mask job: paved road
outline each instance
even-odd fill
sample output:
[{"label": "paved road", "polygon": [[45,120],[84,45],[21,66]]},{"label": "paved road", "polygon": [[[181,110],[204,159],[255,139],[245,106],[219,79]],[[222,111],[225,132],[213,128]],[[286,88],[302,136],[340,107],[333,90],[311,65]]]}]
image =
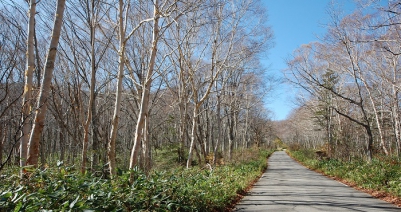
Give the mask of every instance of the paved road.
[{"label": "paved road", "polygon": [[300,211],[304,212],[321,211],[375,211],[373,212],[396,211],[401,212],[401,208],[395,206],[384,201],[372,198],[370,195],[361,192],[307,169],[290,158],[286,153],[282,152],[276,152],[270,157],[267,170],[249,193],[236,207],[236,211]]}]

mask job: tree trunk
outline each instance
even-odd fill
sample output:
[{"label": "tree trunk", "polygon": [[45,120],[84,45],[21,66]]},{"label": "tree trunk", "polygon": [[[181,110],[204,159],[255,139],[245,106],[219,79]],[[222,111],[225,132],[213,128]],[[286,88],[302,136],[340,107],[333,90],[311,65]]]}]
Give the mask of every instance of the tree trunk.
[{"label": "tree trunk", "polygon": [[228,154],[228,158],[230,162],[232,159],[234,143],[234,125],[234,116],[233,111],[230,111],[230,114],[228,114],[228,124],[229,128],[228,139],[228,148],[229,146]]},{"label": "tree trunk", "polygon": [[125,41],[124,43],[125,36],[125,32],[123,18],[123,0],[119,0],[119,33],[120,37],[119,40],[120,44],[119,55],[119,67],[117,79],[117,87],[113,118],[112,119],[112,124],[108,146],[108,159],[110,176],[113,180],[116,174],[116,142],[118,129],[119,115],[120,110],[121,106],[122,92],[122,81],[124,72],[125,54]]},{"label": "tree trunk", "polygon": [[382,148],[385,154],[385,155],[389,155],[389,153],[386,146],[385,139],[384,141],[382,126],[380,122],[380,118],[378,114],[377,109],[375,107],[374,101],[370,96],[371,100],[373,109],[375,116],[376,122],[378,129],[379,136],[380,140],[380,145]]},{"label": "tree trunk", "polygon": [[38,98],[33,127],[29,140],[29,144],[27,164],[37,166],[39,154],[39,144],[44,125],[45,117],[47,109],[47,102],[50,90],[54,67],[57,51],[58,44],[60,36],[65,6],[65,0],[58,0],[57,3],[56,11],[53,29],[51,39],[49,51],[47,55],[43,77]]},{"label": "tree trunk", "polygon": [[1,125],[0,132],[0,167],[3,163],[2,158],[3,160],[3,150],[4,142],[6,137],[4,132],[3,131],[4,127],[2,126]]},{"label": "tree trunk", "polygon": [[[100,143],[98,127],[98,121],[96,117],[96,106],[95,101],[92,105],[91,114],[92,112],[91,119],[92,117],[91,124],[91,130],[92,138],[91,136],[92,149],[93,153],[97,153],[90,156],[92,156],[91,165],[91,169],[94,170],[98,164],[102,157],[102,153],[105,153],[100,151],[99,147]],[[96,94],[94,97],[94,101],[96,98]]]},{"label": "tree trunk", "polygon": [[194,150],[195,148],[195,152],[198,160],[198,162],[199,167],[202,163],[201,155],[199,149],[195,143]]},{"label": "tree trunk", "polygon": [[[31,100],[32,96],[33,76],[33,72],[35,68],[34,42],[35,26],[36,2],[36,0],[30,0],[30,8],[28,13],[29,15],[28,33],[27,42],[27,68],[25,72],[25,79],[24,92],[22,98],[23,98],[22,121],[22,134],[20,144],[20,167],[24,167],[26,165],[28,144],[31,127],[29,120],[32,104]],[[25,170],[21,169],[21,177],[24,171]]]},{"label": "tree trunk", "polygon": [[229,108],[227,109],[228,113],[227,115],[228,127],[229,127],[228,131],[229,149],[228,154],[229,152],[229,158],[230,162],[232,160],[234,145],[236,121],[236,117],[235,119],[236,114],[235,95],[234,86],[231,87],[228,93],[228,95],[230,102]]},{"label": "tree trunk", "polygon": [[94,5],[93,6],[94,1],[92,1],[92,8],[91,19],[89,25],[90,25],[91,47],[91,75],[89,101],[87,114],[87,118],[85,122],[83,127],[84,131],[83,145],[81,159],[82,164],[81,165],[81,174],[85,173],[87,164],[87,152],[89,137],[89,127],[91,123],[93,114],[92,110],[94,107],[95,92],[96,78],[96,74],[95,53],[95,24],[94,22],[95,20],[93,11]]},{"label": "tree trunk", "polygon": [[149,122],[148,121],[148,117],[145,117],[145,122],[143,130],[143,134],[142,151],[143,165],[143,169],[145,173],[149,173],[149,172],[151,168],[150,148],[150,144],[148,130],[149,125],[148,127]]},{"label": "tree trunk", "polygon": [[[201,121],[202,116],[198,116],[197,120],[198,124],[197,122],[198,129],[197,132],[198,132],[196,137],[199,145],[199,150],[202,155],[203,155],[205,159],[207,155],[205,148],[206,150],[206,143],[205,141],[206,137],[204,133],[205,130],[203,129]],[[199,163],[200,166],[203,163]],[[206,113],[207,113],[207,111],[203,111]]]},{"label": "tree trunk", "polygon": [[[187,116],[187,104],[180,96],[180,101],[181,101],[179,105],[180,105],[180,125],[179,138],[180,142],[178,152],[179,162],[181,163],[183,160],[184,162],[184,149],[186,142],[186,128],[187,124],[186,120]],[[184,92],[186,91],[181,91]]]},{"label": "tree trunk", "polygon": [[[333,111],[331,106],[329,106],[327,109],[328,113],[328,117],[326,119],[326,127],[328,143],[328,157],[333,157],[333,149],[332,132],[332,113]],[[331,96],[330,98],[330,103],[331,105]]]},{"label": "tree trunk", "polygon": [[221,107],[221,100],[220,93],[218,93],[217,96],[217,130],[217,139],[216,143],[214,147],[213,156],[213,165],[215,166],[217,163],[217,155],[219,144],[221,141]]},{"label": "tree trunk", "polygon": [[66,146],[65,144],[66,140],[63,135],[62,131],[60,129],[59,134],[59,141],[60,151],[60,155],[59,159],[60,161],[64,161],[65,157],[65,146]]},{"label": "tree trunk", "polygon": [[193,151],[195,143],[196,136],[197,122],[196,120],[198,115],[198,105],[195,105],[194,107],[192,121],[191,137],[191,141],[189,149],[188,157],[186,167],[189,168],[191,167],[192,163],[192,159]]},{"label": "tree trunk", "polygon": [[372,95],[368,84],[364,78],[362,73],[358,67],[360,78],[364,85],[367,92],[372,105],[372,109],[373,109],[376,121],[376,123],[378,130],[380,140],[380,144],[385,154],[388,155],[389,153],[386,146],[383,135],[382,128],[380,121],[380,119],[376,106],[375,100],[374,100]]},{"label": "tree trunk", "polygon": [[81,170],[80,170],[83,175],[86,171],[87,155],[87,151],[89,136],[89,131],[90,117],[89,113],[86,121],[83,128],[84,129],[84,133],[83,144],[81,156]]},{"label": "tree trunk", "polygon": [[372,161],[373,155],[372,156],[373,152],[373,135],[369,125],[368,125],[364,127],[366,128],[365,129],[367,133],[368,137],[367,147],[366,151],[367,161],[370,162]]},{"label": "tree trunk", "polygon": [[[185,161],[184,156],[184,147],[186,146],[188,137],[187,134],[188,134],[187,125],[187,121],[188,113],[187,115],[188,107],[188,103],[187,84],[186,80],[187,80],[186,74],[185,74],[183,66],[183,58],[179,57],[179,88],[179,92],[178,96],[179,100],[180,120],[179,124],[180,124],[179,138],[180,140],[179,148],[178,152],[179,160],[180,163]],[[181,49],[179,49],[180,55],[182,55],[182,53]]]},{"label": "tree trunk", "polygon": [[398,158],[401,154],[401,128],[399,112],[399,105],[398,92],[394,84],[392,87],[393,93],[393,97],[392,112],[393,116],[392,114],[394,125],[394,130],[396,141],[397,152]]},{"label": "tree trunk", "polygon": [[203,131],[204,133],[202,141],[203,143],[203,148],[204,150],[202,151],[204,155],[205,159],[206,158],[210,151],[209,152],[210,144],[209,146],[210,128],[209,111],[209,110],[207,107],[204,112],[205,116],[205,123],[206,121]]},{"label": "tree trunk", "polygon": [[142,135],[145,124],[145,119],[148,115],[149,110],[149,106],[150,90],[152,82],[152,77],[154,69],[157,50],[158,39],[159,33],[158,23],[159,17],[158,4],[158,0],[154,0],[154,10],[153,19],[154,17],[153,26],[153,32],[151,52],[148,71],[147,72],[146,78],[144,81],[141,99],[140,110],[138,116],[137,124],[135,133],[134,144],[131,152],[130,163],[129,169],[134,169],[138,165],[138,161],[139,149],[141,143]]},{"label": "tree trunk", "polygon": [[248,148],[249,145],[248,132],[249,134],[248,129],[249,116],[250,104],[248,100],[248,91],[245,98],[246,100],[245,117],[245,121],[243,135],[243,146],[246,148]]},{"label": "tree trunk", "polygon": [[[39,147],[40,153],[40,157],[41,169],[44,169],[46,162],[47,155],[46,154],[46,144],[45,146],[46,140],[50,140],[48,139],[49,137],[49,131],[46,131],[48,132],[44,134],[48,134],[46,135],[48,136],[42,135],[42,138],[40,140],[40,145],[39,143],[40,149]],[[47,139],[44,138],[47,137]]]}]

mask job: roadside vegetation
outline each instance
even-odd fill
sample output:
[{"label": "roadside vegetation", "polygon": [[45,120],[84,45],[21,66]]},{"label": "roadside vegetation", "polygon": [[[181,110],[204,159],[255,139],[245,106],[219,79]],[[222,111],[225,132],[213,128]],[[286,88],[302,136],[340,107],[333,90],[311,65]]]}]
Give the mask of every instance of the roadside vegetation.
[{"label": "roadside vegetation", "polygon": [[[171,163],[169,167],[163,166],[164,170],[153,170],[148,176],[139,170],[126,171],[119,169],[118,176],[115,180],[108,179],[104,176],[98,176],[93,173],[82,175],[75,166],[64,166],[60,161],[58,164],[42,170],[35,169],[29,178],[21,181],[17,170],[7,170],[1,175],[0,194],[0,211],[33,211],[44,210],[67,211],[180,211],[225,211],[237,197],[238,193],[243,193],[246,188],[260,176],[267,166],[266,159],[274,152],[270,150],[248,149],[250,150],[235,153],[236,159],[228,164],[214,167],[208,166],[203,167],[195,166],[190,169],[185,169],[177,163]],[[132,171],[134,179],[130,184],[129,179]],[[167,154],[158,154],[164,158]]]},{"label": "roadside vegetation", "polygon": [[290,155],[297,160],[309,168],[323,173],[328,176],[338,179],[350,185],[364,190],[370,193],[376,194],[379,197],[393,197],[389,200],[400,205],[401,191],[401,164],[398,158],[392,157],[376,157],[369,163],[361,159],[351,159],[346,161],[332,158],[319,159],[316,153],[313,149],[301,149],[294,151],[289,151]]},{"label": "roadside vegetation", "polygon": [[319,41],[301,45],[287,61],[287,68],[283,71],[289,83],[298,88],[297,100],[299,107],[295,108],[286,120],[276,122],[274,127],[279,138],[288,145],[291,155],[311,169],[316,170],[387,201],[401,205],[401,158],[401,107],[400,100],[401,88],[399,84],[401,77],[399,70],[401,58],[399,46],[401,42],[400,35],[401,5],[399,1],[382,4],[378,2],[367,2],[355,1],[357,6],[353,12],[349,14],[343,13],[341,9],[334,5],[330,5],[329,13],[332,18],[327,25],[326,32]]}]

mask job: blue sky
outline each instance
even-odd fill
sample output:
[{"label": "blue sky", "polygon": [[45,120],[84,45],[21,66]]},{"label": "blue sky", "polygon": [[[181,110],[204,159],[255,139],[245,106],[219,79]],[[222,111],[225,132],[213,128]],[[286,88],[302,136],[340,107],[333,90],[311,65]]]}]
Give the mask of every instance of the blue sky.
[{"label": "blue sky", "polygon": [[[319,40],[318,36],[322,36],[326,33],[325,24],[329,23],[330,18],[327,12],[330,0],[261,0],[267,8],[269,20],[268,21],[273,30],[275,36],[274,41],[276,46],[268,52],[268,57],[263,63],[268,67],[269,72],[277,76],[283,77],[281,70],[286,68],[285,59],[287,59],[296,48],[304,44]],[[273,113],[273,120],[284,120],[287,116],[296,105],[294,99],[296,92],[292,86],[284,84],[278,87],[273,94],[266,99],[266,105]],[[354,0],[335,0],[336,4],[345,10],[345,13],[351,13],[355,8]]]}]

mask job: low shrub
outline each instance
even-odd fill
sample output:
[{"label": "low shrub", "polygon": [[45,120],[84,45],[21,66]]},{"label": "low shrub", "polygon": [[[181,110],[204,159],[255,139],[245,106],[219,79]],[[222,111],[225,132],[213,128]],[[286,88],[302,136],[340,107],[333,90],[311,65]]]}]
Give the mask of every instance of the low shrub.
[{"label": "low shrub", "polygon": [[266,166],[266,157],[273,152],[261,151],[254,153],[258,155],[256,160],[243,161],[239,163],[207,169],[196,168],[188,169],[178,168],[170,172],[154,172],[148,176],[138,170],[133,170],[134,176],[132,183],[129,182],[130,171],[122,172],[115,180],[111,180],[88,174],[84,175],[79,174],[73,167],[60,166],[55,168],[48,168],[44,170],[34,170],[29,179],[20,180],[17,174],[2,175],[0,187],[0,211],[48,211],[52,210],[59,211],[203,211],[222,210],[236,198],[238,192],[242,191],[259,176]]},{"label": "low shrub", "polygon": [[356,184],[361,188],[378,190],[379,191],[387,192],[395,196],[401,197],[401,167],[400,163],[394,163],[394,161],[389,159],[374,159],[369,163],[359,159],[354,159],[347,162],[335,159],[319,160],[313,155],[311,150],[299,150],[297,151],[291,151],[290,155],[311,169],[318,170],[325,173],[327,175],[340,178]]}]

